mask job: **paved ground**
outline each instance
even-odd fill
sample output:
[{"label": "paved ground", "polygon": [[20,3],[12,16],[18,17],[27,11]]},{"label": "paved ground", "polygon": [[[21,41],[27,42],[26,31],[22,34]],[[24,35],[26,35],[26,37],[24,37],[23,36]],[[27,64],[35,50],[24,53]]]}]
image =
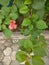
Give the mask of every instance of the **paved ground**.
[{"label": "paved ground", "polygon": [[[15,58],[16,51],[20,48],[19,47],[17,44],[18,40],[24,38],[24,36],[22,36],[19,32],[17,32],[15,33],[14,34],[12,37],[12,40],[6,38],[3,34],[4,33],[0,33],[0,65],[19,65],[19,64]],[[44,57],[45,65],[49,65],[49,32],[44,33],[46,32],[43,33],[46,39],[47,45],[47,57]]]}]

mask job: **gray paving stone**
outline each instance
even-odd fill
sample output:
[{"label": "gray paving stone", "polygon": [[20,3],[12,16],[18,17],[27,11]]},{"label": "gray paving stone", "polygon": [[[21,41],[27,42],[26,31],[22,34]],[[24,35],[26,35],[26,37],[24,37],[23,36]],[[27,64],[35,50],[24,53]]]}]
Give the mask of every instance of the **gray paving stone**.
[{"label": "gray paving stone", "polygon": [[4,43],[6,41],[1,39],[0,38],[0,43]]},{"label": "gray paving stone", "polygon": [[49,58],[47,56],[43,58],[43,59],[45,63],[45,65],[49,65]]},{"label": "gray paving stone", "polygon": [[0,65],[4,65],[1,63],[0,61]]},{"label": "gray paving stone", "polygon": [[0,35],[0,43],[4,43],[5,41],[5,39],[3,35]]},{"label": "gray paving stone", "polygon": [[6,46],[7,47],[12,45],[12,42],[9,40],[5,40],[4,46]]},{"label": "gray paving stone", "polygon": [[11,63],[11,59],[10,56],[5,56],[3,60],[2,59],[3,65],[9,65]]},{"label": "gray paving stone", "polygon": [[5,48],[4,44],[0,43],[0,50],[2,50],[2,52]]},{"label": "gray paving stone", "polygon": [[12,61],[10,65],[19,65],[18,61],[16,60],[17,61]]},{"label": "gray paving stone", "polygon": [[11,60],[14,61],[16,60],[16,51],[13,51],[11,54]]},{"label": "gray paving stone", "polygon": [[46,41],[47,45],[49,45],[49,39],[47,40]]},{"label": "gray paving stone", "polygon": [[0,53],[0,60],[1,62],[4,56],[3,52],[1,50]]},{"label": "gray paving stone", "polygon": [[18,43],[17,45],[16,43],[11,46],[11,47],[13,51],[17,51],[19,48]]},{"label": "gray paving stone", "polygon": [[7,47],[3,52],[5,56],[9,56],[11,54],[12,50],[10,47]]}]

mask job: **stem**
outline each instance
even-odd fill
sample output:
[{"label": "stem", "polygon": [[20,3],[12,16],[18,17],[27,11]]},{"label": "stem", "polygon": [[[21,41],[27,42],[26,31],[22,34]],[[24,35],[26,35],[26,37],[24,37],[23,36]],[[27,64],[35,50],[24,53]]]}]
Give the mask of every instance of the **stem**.
[{"label": "stem", "polygon": [[13,3],[14,5],[16,0],[14,0]]}]

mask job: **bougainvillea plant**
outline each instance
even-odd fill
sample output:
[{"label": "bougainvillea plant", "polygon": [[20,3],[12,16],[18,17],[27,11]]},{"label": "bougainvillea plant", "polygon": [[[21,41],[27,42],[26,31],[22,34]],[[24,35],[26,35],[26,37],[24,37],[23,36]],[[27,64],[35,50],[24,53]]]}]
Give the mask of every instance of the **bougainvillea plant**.
[{"label": "bougainvillea plant", "polygon": [[[1,7],[0,10],[0,30],[2,30],[4,34],[8,37],[10,37],[12,33],[13,30],[17,29],[18,25],[17,27],[18,23],[21,27],[20,28],[22,34],[26,36],[26,38],[24,39],[19,40],[18,44],[19,46],[20,51],[19,49],[16,54],[16,59],[21,63],[19,64],[30,65],[44,65],[44,61],[43,61],[42,57],[46,56],[46,43],[43,35],[40,34],[44,31],[42,30],[46,29],[48,27],[45,22],[44,20],[45,10],[45,6],[46,0],[0,0]],[[12,5],[9,6],[10,1],[12,1]]]}]

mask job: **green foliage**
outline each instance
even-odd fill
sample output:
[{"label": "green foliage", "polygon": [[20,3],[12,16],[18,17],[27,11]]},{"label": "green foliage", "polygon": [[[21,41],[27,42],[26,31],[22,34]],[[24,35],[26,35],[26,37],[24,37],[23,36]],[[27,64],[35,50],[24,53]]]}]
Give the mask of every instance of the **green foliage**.
[{"label": "green foliage", "polygon": [[32,35],[33,38],[37,38],[39,36],[37,35],[41,35],[39,34],[43,31],[41,30],[37,30],[33,31],[31,35]]},{"label": "green foliage", "polygon": [[15,0],[14,2],[17,6],[19,8],[23,6],[24,4],[24,0]]},{"label": "green foliage", "polygon": [[36,27],[39,29],[43,29],[47,28],[47,26],[45,22],[46,21],[40,20],[36,22]]},{"label": "green foliage", "polygon": [[2,19],[0,19],[0,26],[2,23]]},{"label": "green foliage", "polygon": [[[10,0],[0,0],[0,4],[3,6],[0,8],[0,30],[2,30],[5,35],[6,36],[10,38],[10,37],[12,33],[13,29],[11,29],[11,27],[15,28],[14,27],[13,23],[14,24],[16,25],[17,21],[19,25],[19,22],[21,22],[20,26],[21,24],[21,33],[26,36],[26,39],[22,39],[18,41],[20,42],[18,42],[20,50],[19,51],[18,50],[16,54],[16,58],[20,63],[23,62],[21,63],[25,62],[25,65],[44,65],[44,62],[41,58],[45,56],[46,56],[46,45],[44,37],[41,35],[42,31],[46,29],[48,27],[45,22],[44,20],[45,10],[45,3],[46,3],[48,2],[45,0],[13,0],[12,6],[8,6],[10,2]],[[49,11],[49,7],[47,3],[47,8],[46,7],[47,11]],[[12,24],[11,22],[12,19]]]},{"label": "green foliage", "polygon": [[48,31],[49,29],[49,0],[47,0],[45,6],[46,13],[45,18],[46,22],[48,26]]},{"label": "green foliage", "polygon": [[34,47],[33,52],[34,50],[35,55],[43,57],[44,56],[46,56],[46,52],[44,47],[42,46],[36,46],[38,47]]},{"label": "green foliage", "polygon": [[26,65],[30,65],[30,64],[27,60],[25,64]]},{"label": "green foliage", "polygon": [[33,65],[45,65],[42,59],[38,56],[34,56],[33,58],[32,56],[32,61]]},{"label": "green foliage", "polygon": [[[19,41],[19,45],[23,51],[26,51],[30,53],[31,52],[33,48],[33,44],[32,44],[31,40],[27,39],[28,40],[23,39]],[[25,42],[24,43],[24,41],[25,41]]]},{"label": "green foliage", "polygon": [[18,13],[10,13],[9,17],[13,20],[15,20],[19,17]]},{"label": "green foliage", "polygon": [[19,11],[21,14],[25,14],[28,13],[29,10],[27,6],[23,5],[25,6],[20,7]]},{"label": "green foliage", "polygon": [[10,0],[0,0],[0,4],[4,6],[7,6],[8,5]]},{"label": "green foliage", "polygon": [[[19,43],[20,49],[21,50],[17,52],[16,57],[17,59],[20,63],[26,61],[25,64],[26,65],[32,65],[30,64],[37,65],[35,64],[39,65],[37,64],[44,65],[44,62],[41,58],[45,56],[46,56],[46,45],[44,37],[40,35],[39,38],[33,39],[38,42],[33,43],[35,42],[33,40],[30,36],[29,39],[25,39],[19,40],[18,45]],[[22,57],[20,56],[18,52],[22,52],[23,50],[23,54],[24,52],[27,56],[25,57],[24,58],[22,54]],[[23,60],[23,61],[19,61],[19,59]],[[31,60],[31,64],[30,61],[27,60]],[[17,56],[18,54],[19,56],[20,57]],[[21,58],[23,57],[23,59]],[[32,39],[32,40],[31,41],[31,39]],[[32,55],[31,56],[31,54],[32,54]],[[25,56],[25,55],[24,54],[24,56]],[[27,58],[28,59],[26,59],[26,58]],[[24,60],[24,59],[25,59],[25,60]]]},{"label": "green foliage", "polygon": [[0,10],[0,30],[3,31],[6,36],[9,37],[12,35],[12,32],[9,28],[10,22],[11,20],[15,20],[19,18],[19,15],[18,10],[16,5],[14,4],[10,7],[8,7],[8,5],[10,1],[11,0],[4,0],[6,1],[2,0],[0,3],[2,6]]},{"label": "green foliage", "polygon": [[49,0],[47,0],[45,6],[46,12],[49,13]]},{"label": "green foliage", "polygon": [[26,60],[27,60],[27,55],[22,51],[18,51],[16,55],[16,59],[20,62],[22,62]]},{"label": "green foliage", "polygon": [[24,4],[28,5],[32,3],[32,0],[25,0]]},{"label": "green foliage", "polygon": [[29,18],[25,18],[22,23],[22,26],[27,26],[31,25],[31,20],[30,22]]},{"label": "green foliage", "polygon": [[1,12],[1,13],[3,16],[7,16],[9,14],[10,10],[10,8],[6,6],[3,6]]},{"label": "green foliage", "polygon": [[12,31],[8,29],[6,29],[2,32],[4,33],[6,37],[11,37],[12,33]]},{"label": "green foliage", "polygon": [[43,9],[45,5],[44,5],[46,0],[34,0],[33,3],[33,8],[37,10],[42,9]]}]

